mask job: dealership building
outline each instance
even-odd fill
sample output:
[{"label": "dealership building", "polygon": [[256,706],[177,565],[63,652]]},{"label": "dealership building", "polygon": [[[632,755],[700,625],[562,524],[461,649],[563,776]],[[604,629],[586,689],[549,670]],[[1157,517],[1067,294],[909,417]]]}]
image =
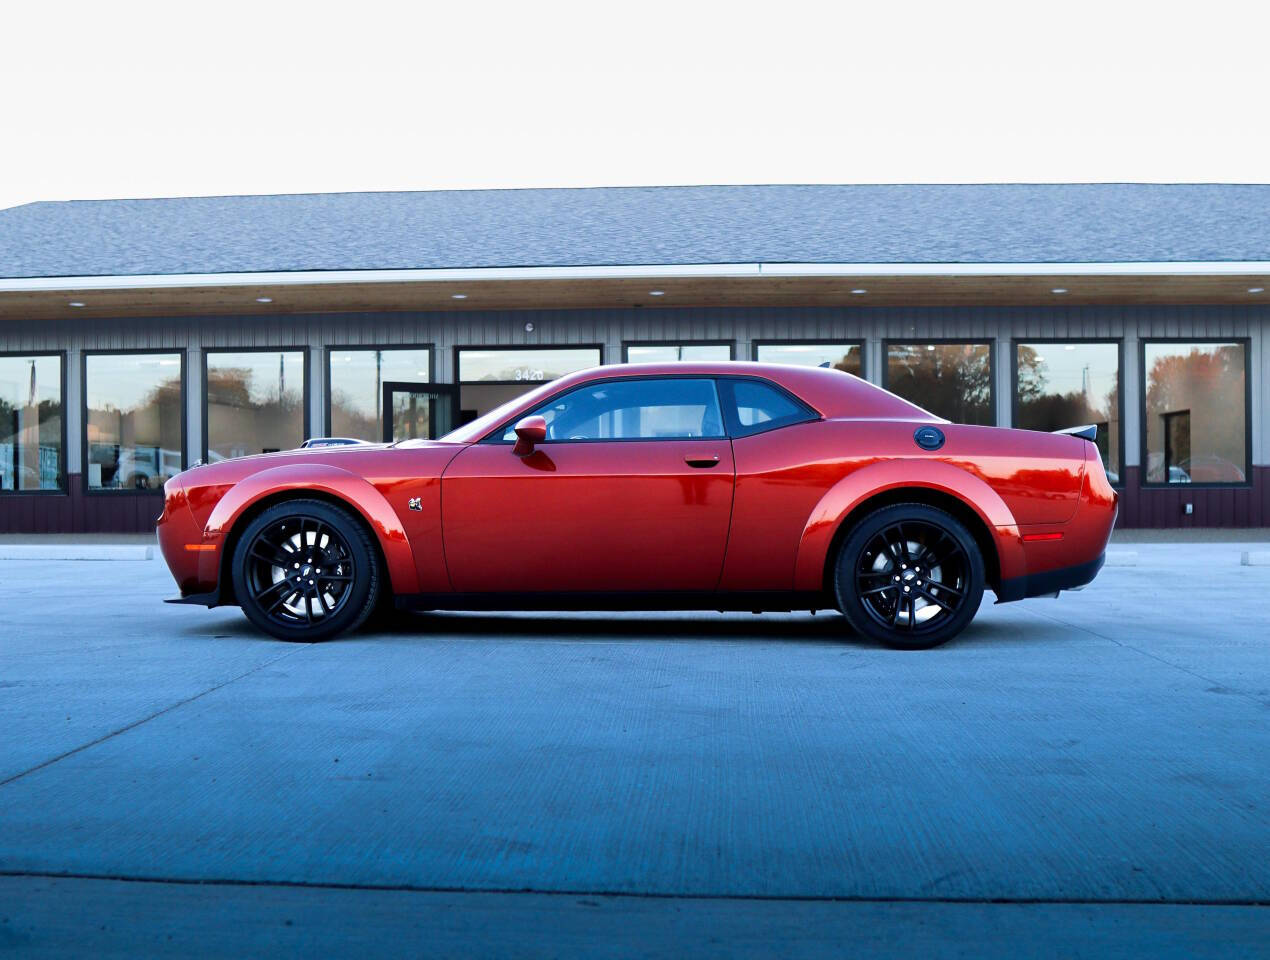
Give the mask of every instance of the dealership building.
[{"label": "dealership building", "polygon": [[458,191],[32,203],[0,212],[0,532],[132,532],[152,529],[164,480],[192,463],[295,447],[310,437],[396,438],[437,435],[550,378],[598,364],[689,359],[747,360],[835,366],[877,383],[949,420],[1048,430],[1095,422],[1108,473],[1122,493],[1121,526],[1270,526],[1270,185],[1121,185],[766,186]]}]

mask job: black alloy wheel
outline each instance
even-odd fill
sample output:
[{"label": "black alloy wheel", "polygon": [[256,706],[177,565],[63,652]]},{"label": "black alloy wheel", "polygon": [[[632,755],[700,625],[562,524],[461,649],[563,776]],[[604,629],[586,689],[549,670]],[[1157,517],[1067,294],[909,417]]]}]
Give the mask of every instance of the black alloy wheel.
[{"label": "black alloy wheel", "polygon": [[922,504],[898,504],[875,511],[858,523],[842,542],[835,568],[835,589],[841,610],[857,632],[894,647],[905,649],[925,649],[941,644],[960,633],[976,614],[982,598],[985,578],[983,558],[973,536],[957,518],[939,509]]},{"label": "black alloy wheel", "polygon": [[367,529],[343,508],[318,500],[292,500],[270,506],[250,522],[237,541],[232,562],[235,594],[245,614],[255,625],[279,639],[303,642],[323,640],[360,626],[375,608],[380,582],[378,558]]}]

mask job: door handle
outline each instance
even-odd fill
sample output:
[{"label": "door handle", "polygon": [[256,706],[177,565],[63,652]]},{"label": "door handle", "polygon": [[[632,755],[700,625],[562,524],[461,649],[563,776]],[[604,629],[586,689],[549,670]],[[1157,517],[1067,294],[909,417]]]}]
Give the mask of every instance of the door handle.
[{"label": "door handle", "polygon": [[685,459],[686,464],[695,468],[710,468],[718,465],[720,461],[719,456],[687,455]]}]

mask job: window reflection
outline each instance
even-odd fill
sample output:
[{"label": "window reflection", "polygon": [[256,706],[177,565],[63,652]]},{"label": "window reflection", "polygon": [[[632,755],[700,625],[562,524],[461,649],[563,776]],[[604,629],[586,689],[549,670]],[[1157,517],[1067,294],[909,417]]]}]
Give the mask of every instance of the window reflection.
[{"label": "window reflection", "polygon": [[1153,483],[1241,483],[1246,481],[1247,459],[1246,439],[1245,346],[1241,343],[1146,343],[1144,347],[1145,377],[1146,482]]},{"label": "window reflection", "polygon": [[515,348],[509,349],[467,349],[459,351],[458,376],[460,384],[460,424],[466,423],[544,383],[573,372],[601,365],[600,350],[596,348]]},{"label": "window reflection", "polygon": [[[725,436],[714,382],[710,380],[673,379],[655,380],[607,381],[578,388],[537,409],[533,413],[547,420],[547,440],[552,441],[575,441],[621,439],[686,439]],[[508,427],[503,440],[515,440],[514,428]]]},{"label": "window reflection", "polygon": [[304,405],[305,401],[304,356],[302,351],[278,352],[277,351],[232,353],[212,352],[207,353],[207,449],[209,462],[230,458],[296,448],[304,441]]},{"label": "window reflection", "polygon": [[329,353],[330,399],[330,435],[377,441],[382,439],[382,386],[384,382],[428,383],[431,378],[431,351],[426,348],[371,350],[334,349]]},{"label": "window reflection", "polygon": [[1120,418],[1119,349],[1116,343],[1021,343],[1016,345],[1017,370],[1016,391],[1018,428],[1051,431],[1089,424],[1099,427],[1096,442],[1110,480],[1115,483],[1120,481]]},{"label": "window reflection", "polygon": [[733,358],[730,344],[640,344],[627,346],[627,363],[651,363],[693,361],[729,361]]},{"label": "window reflection", "polygon": [[61,360],[59,356],[0,357],[0,490],[13,491],[58,490],[63,488],[64,453],[62,439],[63,410]]},{"label": "window reflection", "polygon": [[761,343],[756,345],[755,358],[760,362],[812,366],[821,366],[827,364],[836,369],[862,377],[862,345],[858,343],[815,344],[783,343]]},{"label": "window reflection", "polygon": [[986,343],[889,343],[887,350],[886,389],[942,418],[959,423],[990,425],[995,423],[992,381],[991,346]]},{"label": "window reflection", "polygon": [[159,354],[91,354],[86,356],[86,395],[87,475],[89,489],[156,490],[183,468],[183,422],[181,354],[177,353]]}]

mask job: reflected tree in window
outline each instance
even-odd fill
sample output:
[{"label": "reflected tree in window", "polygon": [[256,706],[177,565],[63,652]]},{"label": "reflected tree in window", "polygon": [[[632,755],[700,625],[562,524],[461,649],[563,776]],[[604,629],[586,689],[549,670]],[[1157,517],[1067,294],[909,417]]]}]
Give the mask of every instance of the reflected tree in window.
[{"label": "reflected tree in window", "polygon": [[303,441],[305,392],[303,354],[299,352],[271,352],[207,355],[207,450],[210,461],[296,448]]},{"label": "reflected tree in window", "polygon": [[345,348],[332,350],[329,357],[330,409],[329,433],[334,436],[349,437],[378,442],[382,437],[382,387],[384,382],[426,383],[430,378],[431,355],[429,348],[412,348],[377,350]]},{"label": "reflected tree in window", "polygon": [[886,385],[887,389],[937,415],[953,422],[990,425],[995,422],[992,385],[990,345],[969,343],[947,344],[893,344],[888,344]]},{"label": "reflected tree in window", "polygon": [[0,490],[12,491],[58,490],[63,486],[61,359],[56,356],[0,357]]},{"label": "reflected tree in window", "polygon": [[1099,427],[1096,442],[1111,481],[1119,482],[1119,458],[1119,350],[1115,343],[1057,343],[1019,344],[1017,348],[1017,427],[1050,432],[1091,423]]},{"label": "reflected tree in window", "polygon": [[1146,373],[1146,413],[1147,481],[1154,483],[1241,483],[1246,481],[1247,458],[1246,441],[1245,345],[1238,343],[1208,344],[1147,343],[1144,349]]},{"label": "reflected tree in window", "polygon": [[159,490],[166,481],[183,469],[183,409],[179,354],[138,355],[104,354],[87,356],[87,405],[88,485],[94,489],[135,490]]},{"label": "reflected tree in window", "polygon": [[857,343],[821,344],[777,343],[761,343],[756,346],[755,359],[760,362],[788,364],[806,366],[821,366],[827,364],[833,368],[857,376],[862,376],[862,345]]}]

